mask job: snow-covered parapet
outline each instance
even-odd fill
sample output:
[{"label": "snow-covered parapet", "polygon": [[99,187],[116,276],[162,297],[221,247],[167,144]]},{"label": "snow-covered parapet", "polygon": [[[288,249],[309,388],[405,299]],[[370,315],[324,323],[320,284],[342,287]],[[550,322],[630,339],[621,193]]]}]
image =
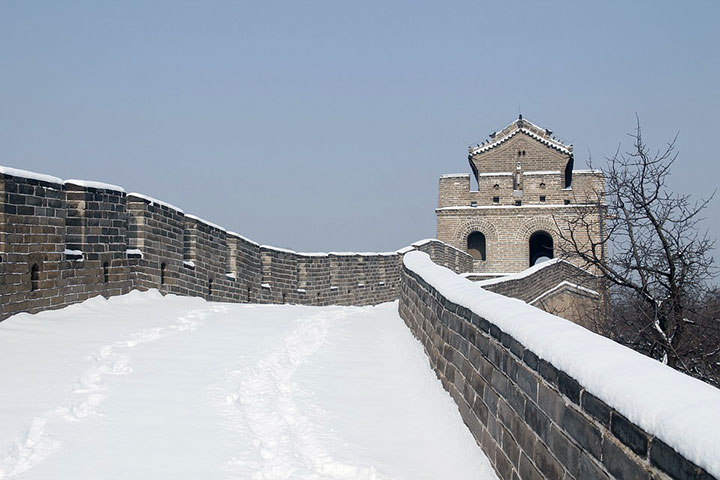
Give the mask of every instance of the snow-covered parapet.
[{"label": "snow-covered parapet", "polygon": [[594,478],[597,474],[619,478],[649,478],[662,472],[672,478],[720,478],[720,390],[563,319],[532,307],[523,302],[487,291],[477,284],[433,263],[428,256],[419,251],[405,254],[400,314],[423,342],[435,369],[458,403],[467,424],[482,447],[503,452],[502,459],[495,457],[496,468],[502,478],[510,478],[515,471],[517,456],[526,460],[526,472],[534,471],[546,478]]},{"label": "snow-covered parapet", "polygon": [[52,184],[62,185],[63,180],[57,177],[52,176],[33,172],[25,170],[2,166],[0,166],[0,174],[10,176],[24,178]]},{"label": "snow-covered parapet", "polygon": [[74,179],[70,179],[63,182],[66,185],[75,185],[80,186],[84,188],[90,188],[100,190],[109,190],[117,192],[125,193],[124,188],[116,185],[100,182]]}]

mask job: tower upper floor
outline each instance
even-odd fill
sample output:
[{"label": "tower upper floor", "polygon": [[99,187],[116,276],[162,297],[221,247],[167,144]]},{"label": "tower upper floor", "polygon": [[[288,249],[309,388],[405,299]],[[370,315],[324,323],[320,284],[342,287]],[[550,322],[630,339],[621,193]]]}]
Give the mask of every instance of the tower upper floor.
[{"label": "tower upper floor", "polygon": [[440,179],[438,208],[489,206],[567,205],[580,202],[588,198],[602,196],[603,180],[601,171],[574,170],[573,145],[564,143],[552,136],[552,131],[520,117],[501,130],[490,134],[489,139],[482,143],[469,148],[468,160],[478,186],[477,192],[470,189],[470,174],[446,175]]}]

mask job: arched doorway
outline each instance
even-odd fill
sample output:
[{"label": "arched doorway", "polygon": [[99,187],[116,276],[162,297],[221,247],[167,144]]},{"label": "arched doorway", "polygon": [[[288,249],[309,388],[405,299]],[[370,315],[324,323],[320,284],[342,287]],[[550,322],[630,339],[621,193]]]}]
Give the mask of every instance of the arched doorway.
[{"label": "arched doorway", "polygon": [[531,235],[529,241],[529,262],[531,266],[547,261],[553,258],[554,250],[553,240],[550,234],[544,231],[537,231]]},{"label": "arched doorway", "polygon": [[474,259],[479,260],[486,260],[486,239],[484,234],[478,231],[474,231],[468,236],[467,241],[467,251]]}]

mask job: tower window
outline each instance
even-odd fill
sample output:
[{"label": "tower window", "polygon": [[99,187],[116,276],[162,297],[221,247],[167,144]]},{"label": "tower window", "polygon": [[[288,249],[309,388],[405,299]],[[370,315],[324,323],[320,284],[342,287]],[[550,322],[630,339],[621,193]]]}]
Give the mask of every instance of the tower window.
[{"label": "tower window", "polygon": [[520,200],[516,200],[515,203],[516,206],[520,206],[522,205],[522,201]]},{"label": "tower window", "polygon": [[546,196],[542,195],[539,198],[539,199],[541,203],[545,203],[546,201]]},{"label": "tower window", "polygon": [[499,190],[499,184],[494,184],[493,189],[495,190]]},{"label": "tower window", "polygon": [[467,241],[467,251],[474,259],[479,260],[486,260],[486,239],[484,234],[478,231],[474,231],[468,236]]},{"label": "tower window", "polygon": [[564,205],[569,205],[571,203],[569,199],[565,199],[564,201]]},{"label": "tower window", "polygon": [[530,236],[529,243],[529,262],[531,266],[547,261],[553,258],[554,250],[552,237],[546,231],[537,231]]},{"label": "tower window", "polygon": [[546,188],[546,184],[543,182],[541,182],[539,186],[541,189],[545,189]]},{"label": "tower window", "polygon": [[108,262],[104,262],[102,266],[103,270],[103,281],[104,283],[108,283],[109,281],[109,266]]},{"label": "tower window", "polygon": [[163,285],[165,284],[166,270],[166,264],[164,263],[161,264],[160,273],[160,284]]},{"label": "tower window", "polygon": [[499,196],[494,196],[492,199],[493,203],[495,204],[499,204],[500,198],[499,200]]},{"label": "tower window", "polygon": [[470,206],[473,207],[477,207],[477,202],[473,201]]}]

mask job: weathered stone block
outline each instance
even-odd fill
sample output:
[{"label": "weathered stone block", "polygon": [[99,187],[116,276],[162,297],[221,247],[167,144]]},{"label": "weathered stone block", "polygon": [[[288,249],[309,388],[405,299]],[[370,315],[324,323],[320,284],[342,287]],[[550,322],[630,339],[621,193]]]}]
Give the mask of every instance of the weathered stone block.
[{"label": "weathered stone block", "polygon": [[648,452],[649,436],[638,427],[617,412],[613,411],[611,415],[611,431],[622,443],[629,447],[632,451],[641,456],[646,457]]}]

